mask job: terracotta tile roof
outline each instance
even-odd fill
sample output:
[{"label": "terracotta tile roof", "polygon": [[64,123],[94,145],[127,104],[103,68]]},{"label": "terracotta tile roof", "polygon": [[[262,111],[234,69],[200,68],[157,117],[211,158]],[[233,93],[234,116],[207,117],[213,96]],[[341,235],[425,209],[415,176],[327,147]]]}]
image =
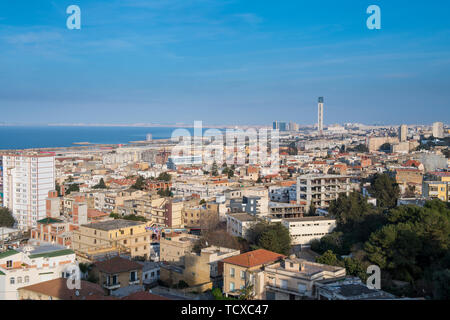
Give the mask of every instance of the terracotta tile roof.
[{"label": "terracotta tile roof", "polygon": [[87,215],[88,213],[88,218],[97,218],[107,216],[109,216],[109,214],[105,212],[100,211],[95,209],[88,209]]},{"label": "terracotta tile roof", "polygon": [[110,259],[102,261],[98,261],[94,263],[97,268],[102,272],[108,273],[109,274],[125,272],[129,271],[142,269],[142,265],[134,261],[129,260],[125,258],[119,257],[121,256],[117,256]]},{"label": "terracotta tile roof", "polygon": [[127,296],[122,298],[122,300],[171,300],[171,299],[161,296],[150,293],[146,291],[139,291],[141,292],[136,292],[131,294]]},{"label": "terracotta tile roof", "polygon": [[405,162],[402,166],[409,167],[418,167],[422,164],[418,161],[414,160],[409,160]]},{"label": "terracotta tile roof", "polygon": [[248,268],[266,264],[271,263],[285,257],[285,256],[274,252],[263,249],[259,249],[253,251],[230,257],[223,260],[224,263],[227,263],[242,266]]},{"label": "terracotta tile roof", "polygon": [[[81,287],[79,290],[75,289],[69,289],[67,286],[67,279],[63,278],[59,278],[57,279],[51,280],[43,282],[29,286],[19,288],[19,292],[23,290],[31,291],[63,300],[84,300],[91,296],[103,296],[105,295],[104,291],[100,285],[93,283],[87,281],[81,280]],[[76,293],[78,290],[78,296]]]}]

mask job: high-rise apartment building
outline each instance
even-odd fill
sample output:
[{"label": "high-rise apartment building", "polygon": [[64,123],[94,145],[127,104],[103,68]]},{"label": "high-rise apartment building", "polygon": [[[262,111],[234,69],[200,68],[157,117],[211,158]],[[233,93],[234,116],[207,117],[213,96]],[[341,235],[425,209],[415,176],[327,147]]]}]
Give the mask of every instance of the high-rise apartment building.
[{"label": "high-rise apartment building", "polygon": [[273,130],[278,130],[279,129],[279,125],[278,121],[274,121],[273,124]]},{"label": "high-rise apartment building", "polygon": [[399,140],[400,142],[404,142],[407,141],[408,127],[409,126],[402,124],[399,128],[398,137],[399,135]]},{"label": "high-rise apartment building", "polygon": [[286,122],[274,121],[273,124],[273,130],[286,131],[287,131],[287,127]]},{"label": "high-rise apartment building", "polygon": [[289,125],[289,130],[292,131],[298,131],[299,127],[297,123],[293,122],[290,122]]},{"label": "high-rise apartment building", "polygon": [[339,194],[344,193],[348,196],[350,194],[351,190],[350,176],[325,174],[306,174],[297,177],[297,183],[296,187],[297,197],[297,203],[305,206],[305,211],[308,211],[312,206],[315,208],[328,208],[331,202],[332,201],[338,199]]},{"label": "high-rise apartment building", "polygon": [[321,136],[323,133],[323,97],[319,97],[318,102],[318,132]]},{"label": "high-rise apartment building", "polygon": [[2,206],[9,208],[17,222],[20,229],[29,229],[37,226],[37,221],[46,217],[46,201],[49,191],[55,190],[55,158],[53,154],[47,153],[5,153],[0,155],[0,194],[2,198]]},{"label": "high-rise apartment building", "polygon": [[442,122],[435,122],[434,124],[433,122],[432,133],[435,138],[443,138],[444,136],[444,127]]}]

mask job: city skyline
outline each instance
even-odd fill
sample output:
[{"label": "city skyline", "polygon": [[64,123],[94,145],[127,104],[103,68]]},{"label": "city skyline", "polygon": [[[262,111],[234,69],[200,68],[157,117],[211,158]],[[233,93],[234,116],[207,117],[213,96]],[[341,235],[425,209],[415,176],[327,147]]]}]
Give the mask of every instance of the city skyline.
[{"label": "city skyline", "polygon": [[[191,123],[199,119],[211,125],[270,125],[274,119],[293,121],[302,125],[315,123],[317,117],[316,98],[323,95],[327,100],[325,124],[342,123],[357,123],[394,125],[420,122],[430,124],[439,120],[447,123],[450,79],[449,23],[445,16],[449,3],[421,3],[377,1],[381,9],[382,24],[380,30],[369,30],[366,26],[368,2],[340,3],[327,1],[316,4],[287,1],[277,5],[251,4],[240,1],[137,1],[77,1],[81,11],[81,30],[68,30],[66,26],[68,2],[41,1],[37,4],[21,1],[0,5],[0,48],[1,52],[0,105],[3,123],[33,124],[82,123],[131,124],[136,123]],[[416,23],[406,23],[413,16]]]}]

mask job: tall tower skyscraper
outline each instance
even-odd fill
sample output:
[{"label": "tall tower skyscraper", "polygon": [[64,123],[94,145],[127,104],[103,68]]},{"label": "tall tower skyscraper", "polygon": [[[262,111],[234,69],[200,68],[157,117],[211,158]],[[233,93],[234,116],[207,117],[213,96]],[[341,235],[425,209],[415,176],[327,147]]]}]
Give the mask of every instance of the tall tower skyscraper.
[{"label": "tall tower skyscraper", "polygon": [[398,132],[399,137],[399,141],[402,142],[403,142],[407,141],[408,127],[407,125],[401,125],[399,129],[399,134]]},{"label": "tall tower skyscraper", "polygon": [[318,102],[318,131],[319,135],[322,135],[323,133],[323,97],[319,97]]},{"label": "tall tower skyscraper", "polygon": [[443,138],[444,136],[444,127],[442,122],[434,122],[432,128],[432,133],[435,138]]},{"label": "tall tower skyscraper", "polygon": [[274,121],[273,124],[273,130],[275,130],[279,129],[279,125],[278,121]]}]

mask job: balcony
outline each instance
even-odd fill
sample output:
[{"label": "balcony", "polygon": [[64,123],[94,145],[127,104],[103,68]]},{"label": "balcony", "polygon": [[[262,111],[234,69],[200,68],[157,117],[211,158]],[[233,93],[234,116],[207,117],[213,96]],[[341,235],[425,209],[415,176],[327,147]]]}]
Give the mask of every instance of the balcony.
[{"label": "balcony", "polygon": [[140,280],[138,279],[134,279],[136,280],[131,280],[129,281],[129,285],[139,285],[140,284]]},{"label": "balcony", "polygon": [[104,282],[103,285],[103,287],[109,290],[112,290],[120,288],[120,283],[112,283]]}]

